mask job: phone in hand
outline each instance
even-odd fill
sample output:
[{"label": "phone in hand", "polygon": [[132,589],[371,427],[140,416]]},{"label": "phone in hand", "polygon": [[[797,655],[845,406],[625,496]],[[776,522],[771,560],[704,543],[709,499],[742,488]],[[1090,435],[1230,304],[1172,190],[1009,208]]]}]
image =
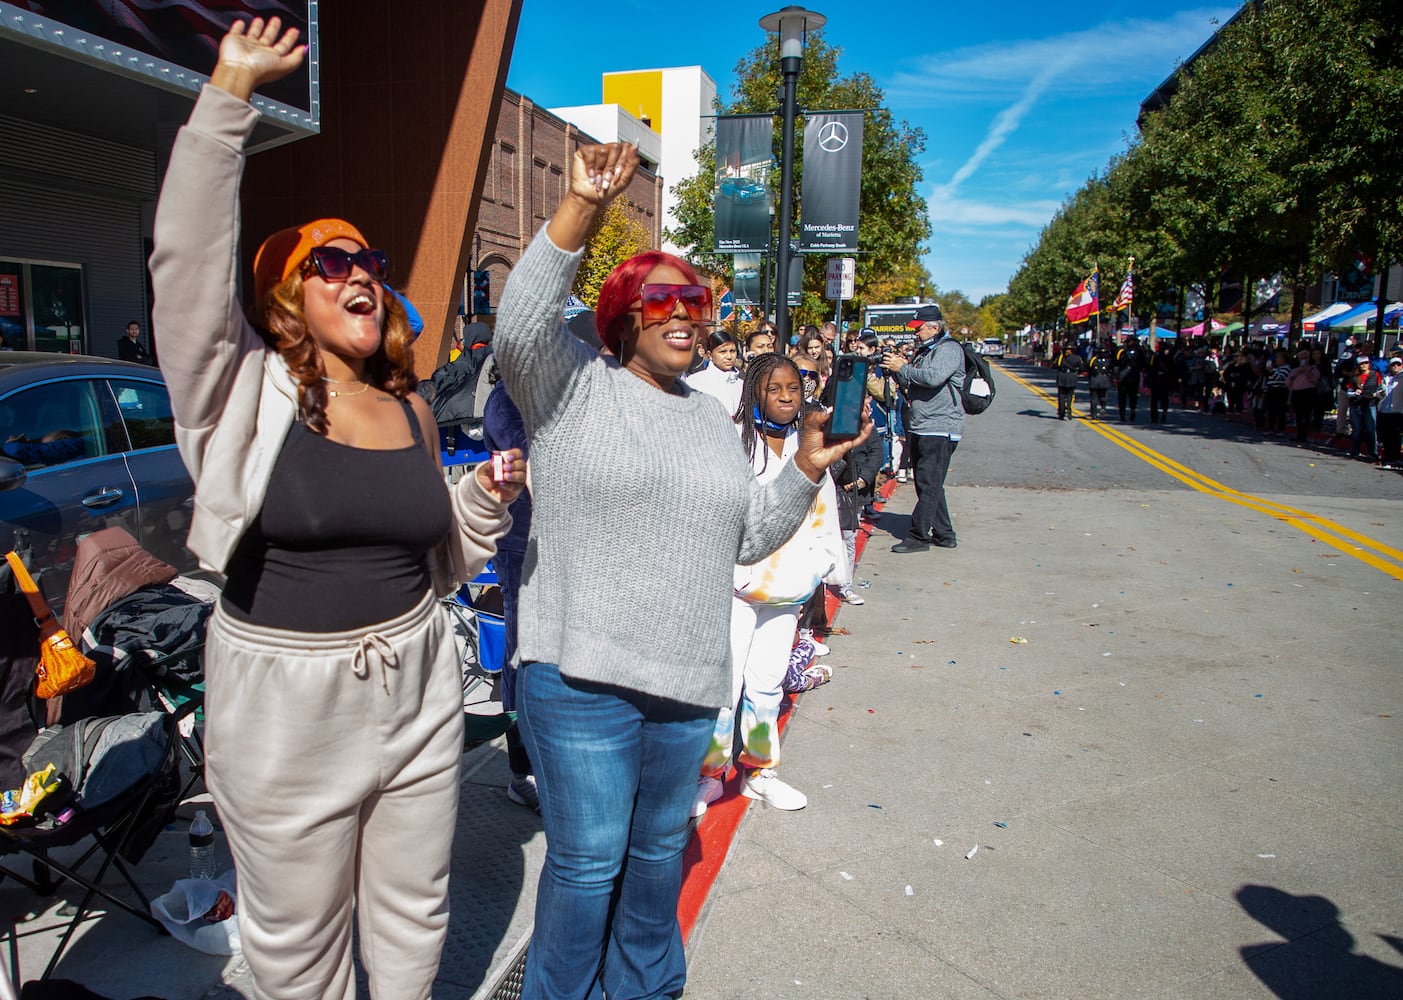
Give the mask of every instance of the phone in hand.
[{"label": "phone in hand", "polygon": [[866,402],[866,377],[871,359],[856,355],[839,355],[835,360],[833,370],[825,389],[825,403],[832,411],[824,436],[831,441],[851,440],[861,434],[861,424]]}]

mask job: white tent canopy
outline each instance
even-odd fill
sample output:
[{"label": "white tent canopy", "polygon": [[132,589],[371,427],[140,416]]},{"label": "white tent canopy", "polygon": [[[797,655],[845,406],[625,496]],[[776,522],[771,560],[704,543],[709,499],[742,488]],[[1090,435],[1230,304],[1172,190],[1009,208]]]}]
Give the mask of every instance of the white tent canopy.
[{"label": "white tent canopy", "polygon": [[1313,329],[1315,324],[1321,321],[1343,313],[1354,308],[1355,304],[1347,302],[1337,302],[1310,316],[1306,317],[1302,320],[1303,329],[1308,330]]}]

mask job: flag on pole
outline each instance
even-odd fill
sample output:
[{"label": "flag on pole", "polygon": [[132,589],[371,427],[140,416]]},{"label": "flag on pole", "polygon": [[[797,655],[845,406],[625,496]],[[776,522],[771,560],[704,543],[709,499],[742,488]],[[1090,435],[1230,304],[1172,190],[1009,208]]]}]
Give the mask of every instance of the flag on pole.
[{"label": "flag on pole", "polygon": [[719,321],[724,322],[731,320],[735,309],[735,296],[731,290],[727,289],[724,294],[720,297],[718,305],[718,317]]},{"label": "flag on pole", "polygon": [[1132,305],[1134,292],[1133,271],[1133,257],[1112,308],[1114,312]]},{"label": "flag on pole", "polygon": [[1092,273],[1078,285],[1067,301],[1065,313],[1069,323],[1076,323],[1084,321],[1099,311],[1099,271],[1094,269]]}]

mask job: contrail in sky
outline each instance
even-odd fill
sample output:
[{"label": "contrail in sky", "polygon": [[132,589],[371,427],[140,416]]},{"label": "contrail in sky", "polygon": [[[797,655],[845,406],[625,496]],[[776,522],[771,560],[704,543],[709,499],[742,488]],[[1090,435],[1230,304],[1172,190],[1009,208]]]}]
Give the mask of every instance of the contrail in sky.
[{"label": "contrail in sky", "polygon": [[1075,57],[1069,56],[1047,65],[1028,83],[1023,93],[1015,103],[1002,111],[996,116],[984,138],[968,159],[954,174],[949,181],[937,188],[939,194],[950,195],[964,181],[974,174],[986,159],[1004,143],[1008,136],[1014,132],[1039,98],[1044,94],[1056,77],[1066,70],[1076,61]]}]

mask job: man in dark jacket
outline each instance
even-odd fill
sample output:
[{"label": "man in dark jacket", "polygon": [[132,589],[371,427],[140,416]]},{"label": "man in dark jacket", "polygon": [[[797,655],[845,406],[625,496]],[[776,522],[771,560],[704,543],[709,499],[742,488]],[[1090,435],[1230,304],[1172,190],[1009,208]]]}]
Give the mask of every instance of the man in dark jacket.
[{"label": "man in dark jacket", "polygon": [[433,395],[425,390],[423,382],[420,390],[430,402],[435,421],[442,427],[469,423],[475,419],[475,397],[479,381],[491,352],[492,330],[479,320],[466,324],[463,333],[463,349],[458,357],[437,369],[428,381]]},{"label": "man in dark jacket", "polygon": [[1135,422],[1135,413],[1139,398],[1143,361],[1136,338],[1131,334],[1116,355],[1115,361],[1116,369],[1115,375],[1120,422]]},{"label": "man in dark jacket", "polygon": [[127,324],[125,335],[119,341],[117,347],[117,355],[119,360],[145,365],[154,365],[154,360],[152,355],[142,343],[140,339],[140,325],[135,319]]}]

